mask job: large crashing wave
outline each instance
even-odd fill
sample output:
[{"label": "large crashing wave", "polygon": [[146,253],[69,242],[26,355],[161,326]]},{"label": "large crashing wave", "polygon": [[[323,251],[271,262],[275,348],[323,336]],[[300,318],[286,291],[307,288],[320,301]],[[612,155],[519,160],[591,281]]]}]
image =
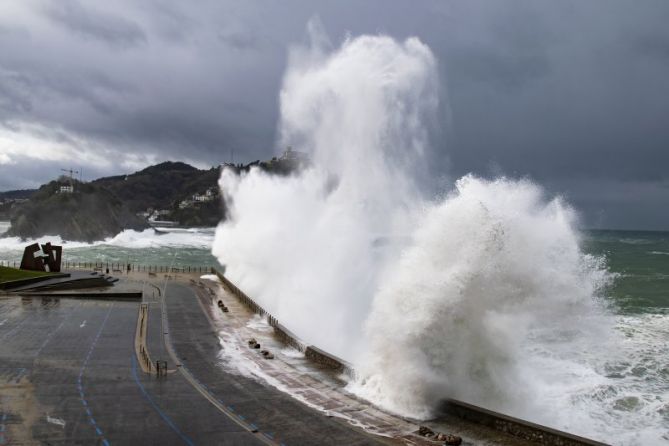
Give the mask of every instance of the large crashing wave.
[{"label": "large crashing wave", "polygon": [[539,187],[528,181],[504,179],[489,181],[470,176],[459,179],[453,192],[438,200],[425,195],[420,189],[429,148],[427,122],[434,120],[437,107],[437,64],[429,48],[414,37],[400,43],[386,36],[364,36],[347,40],[330,54],[318,47],[293,50],[281,93],[280,142],[311,154],[313,166],[290,177],[274,177],[255,169],[239,177],[225,170],[219,182],[229,207],[229,219],[218,226],[213,252],[226,267],[228,275],[301,338],[355,363],[359,377],[349,388],[391,411],[414,417],[428,417],[442,398],[453,397],[524,415],[537,407],[527,401],[540,401],[551,369],[539,370],[536,365],[550,344],[563,353],[563,345],[585,339],[578,348],[589,349],[588,338],[603,342],[608,319],[599,313],[596,296],[608,276],[599,261],[580,251],[574,212],[559,199],[548,199]]},{"label": "large crashing wave", "polygon": [[399,43],[388,37],[366,36],[346,41],[338,51],[325,57],[319,48],[293,52],[281,95],[281,136],[283,143],[309,152],[314,166],[299,175],[288,178],[273,177],[256,170],[240,178],[225,170],[219,183],[230,209],[230,218],[219,227],[213,252],[226,267],[228,275],[301,336],[327,350],[350,359],[359,352],[362,326],[378,284],[379,274],[399,247],[384,241],[405,237],[421,201],[414,180],[427,146],[427,132],[421,123],[433,115],[436,104],[436,71],[434,57],[428,48],[415,38]]},{"label": "large crashing wave", "polygon": [[540,393],[540,386],[531,386],[540,379],[529,365],[532,345],[528,345],[529,338],[594,337],[603,342],[601,329],[606,322],[594,297],[608,279],[599,259],[581,253],[574,225],[574,213],[558,199],[546,201],[541,190],[531,182],[502,179],[486,181],[468,175],[456,182],[456,190],[444,200],[426,208],[412,236],[412,243],[386,272],[375,298],[365,329],[369,352],[359,366],[360,380],[351,386],[359,393],[393,411],[419,418],[428,418],[445,395],[492,407],[530,414],[528,409]]}]

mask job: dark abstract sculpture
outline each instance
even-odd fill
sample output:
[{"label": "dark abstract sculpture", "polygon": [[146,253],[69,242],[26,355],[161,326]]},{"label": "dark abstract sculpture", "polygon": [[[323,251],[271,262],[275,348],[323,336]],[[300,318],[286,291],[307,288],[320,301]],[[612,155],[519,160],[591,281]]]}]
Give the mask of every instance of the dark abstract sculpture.
[{"label": "dark abstract sculpture", "polygon": [[[49,242],[41,246],[37,243],[30,245],[25,248],[21,263],[20,268],[26,270],[56,272],[60,272],[61,267],[62,247],[53,245]],[[37,255],[41,251],[44,255]]]}]

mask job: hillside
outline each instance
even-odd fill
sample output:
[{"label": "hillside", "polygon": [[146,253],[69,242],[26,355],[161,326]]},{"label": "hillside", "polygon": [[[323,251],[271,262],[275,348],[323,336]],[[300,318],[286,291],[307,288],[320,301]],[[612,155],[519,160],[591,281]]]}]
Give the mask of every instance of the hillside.
[{"label": "hillside", "polygon": [[38,189],[29,200],[11,211],[11,226],[6,235],[24,238],[32,238],[45,235],[60,235],[63,239],[90,242],[114,236],[125,229],[141,230],[147,228],[148,224],[128,209],[121,200],[108,190],[91,183],[81,183],[74,181],[74,193],[62,193],[59,189],[67,183],[52,181]]},{"label": "hillside", "polygon": [[29,199],[33,193],[37,192],[37,189],[26,189],[22,190],[15,190],[0,192],[0,201],[8,200],[25,199]]},{"label": "hillside", "polygon": [[9,220],[12,210],[30,197],[37,189],[30,189],[28,190],[16,190],[0,192],[0,220]]},{"label": "hillside", "polygon": [[125,203],[132,212],[145,212],[148,208],[159,209],[173,209],[178,202],[196,193],[203,193],[208,189],[217,187],[217,182],[220,175],[220,169],[199,170],[185,163],[168,161],[142,170],[132,174],[101,178],[91,183],[97,186],[102,187],[108,190]]},{"label": "hillside", "polygon": [[[185,163],[167,161],[127,175],[119,175],[100,178],[89,183],[74,182],[74,193],[58,193],[61,186],[70,184],[70,178],[64,177],[43,186],[36,190],[0,192],[5,201],[0,203],[0,219],[10,219],[11,227],[7,234],[28,238],[46,235],[57,234],[66,239],[87,241],[100,240],[117,234],[126,228],[139,229],[149,227],[146,218],[137,216],[153,212],[159,220],[173,220],[184,226],[216,226],[225,216],[226,210],[225,205],[219,194],[218,183],[222,166],[201,170]],[[254,168],[258,168],[275,175],[288,175],[308,164],[304,154],[288,149],[282,157],[263,162],[256,161],[249,164],[223,165],[240,175]]]}]

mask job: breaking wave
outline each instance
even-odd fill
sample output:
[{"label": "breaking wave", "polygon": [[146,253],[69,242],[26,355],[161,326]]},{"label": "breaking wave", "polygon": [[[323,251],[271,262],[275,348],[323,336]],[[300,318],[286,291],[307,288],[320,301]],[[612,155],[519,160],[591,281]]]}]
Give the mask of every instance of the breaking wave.
[{"label": "breaking wave", "polygon": [[[385,36],[362,36],[345,40],[341,47],[329,52],[320,44],[292,49],[281,93],[280,143],[310,153],[312,166],[289,177],[270,176],[255,168],[240,177],[225,169],[219,182],[229,208],[229,218],[217,227],[213,251],[231,279],[304,340],[353,362],[359,375],[348,389],[393,412],[414,418],[430,418],[444,398],[453,397],[585,435],[632,444],[639,438],[659,442],[658,423],[666,423],[666,391],[652,407],[645,405],[650,394],[638,381],[625,387],[605,372],[628,350],[618,348],[626,339],[620,328],[628,325],[608,312],[602,296],[613,277],[607,270],[602,259],[583,253],[575,212],[558,197],[551,197],[530,180],[503,178],[490,180],[468,175],[458,180],[451,191],[438,198],[424,193],[425,163],[430,159],[429,126],[438,111],[437,63],[429,48],[414,37],[400,42]],[[311,24],[312,42],[326,41]],[[618,424],[618,408],[622,406],[628,419]],[[661,371],[653,371],[649,380],[661,383]],[[641,405],[654,414],[651,418],[635,410]],[[606,394],[608,385],[615,389],[615,394]]]},{"label": "breaking wave", "polygon": [[0,250],[23,251],[26,244],[37,242],[41,244],[48,242],[66,247],[67,249],[88,248],[99,246],[110,246],[137,249],[164,247],[192,247],[208,249],[212,245],[214,238],[214,228],[178,229],[165,229],[166,232],[157,232],[151,228],[142,231],[126,230],[113,237],[91,243],[64,240],[58,235],[48,235],[28,240],[23,240],[19,237],[0,237]]}]

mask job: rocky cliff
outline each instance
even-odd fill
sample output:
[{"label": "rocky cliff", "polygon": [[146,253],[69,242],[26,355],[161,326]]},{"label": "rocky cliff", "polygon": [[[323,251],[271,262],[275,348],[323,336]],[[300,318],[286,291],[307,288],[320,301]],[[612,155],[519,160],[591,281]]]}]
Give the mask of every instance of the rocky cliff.
[{"label": "rocky cliff", "polygon": [[31,196],[29,201],[14,209],[11,216],[11,226],[6,235],[28,239],[46,235],[60,235],[63,239],[68,240],[92,242],[114,236],[126,229],[142,230],[148,227],[147,223],[136,215],[116,196],[108,190],[91,183],[72,182],[73,192],[61,192],[61,186],[69,186],[70,182],[53,181],[41,187]]}]

